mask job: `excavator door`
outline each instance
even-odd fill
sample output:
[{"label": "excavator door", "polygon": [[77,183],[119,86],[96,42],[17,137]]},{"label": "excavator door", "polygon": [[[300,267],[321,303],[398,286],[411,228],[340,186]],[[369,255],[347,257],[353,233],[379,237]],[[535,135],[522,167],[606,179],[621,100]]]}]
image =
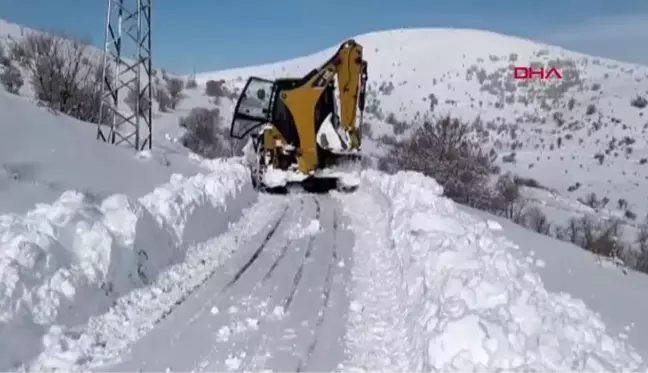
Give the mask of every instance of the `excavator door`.
[{"label": "excavator door", "polygon": [[274,100],[275,90],[275,81],[255,77],[250,77],[247,82],[240,96],[235,109],[230,130],[230,134],[233,138],[242,139],[249,133],[260,126],[270,122],[272,117],[272,105]]}]

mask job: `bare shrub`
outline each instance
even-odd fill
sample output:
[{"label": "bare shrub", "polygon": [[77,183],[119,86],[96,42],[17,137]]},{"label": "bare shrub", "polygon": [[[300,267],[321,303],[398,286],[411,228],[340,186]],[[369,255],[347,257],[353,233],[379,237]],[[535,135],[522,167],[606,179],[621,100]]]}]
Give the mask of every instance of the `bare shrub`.
[{"label": "bare shrub", "polygon": [[630,210],[626,210],[624,213],[624,216],[628,219],[632,220],[636,220],[637,216],[637,214]]},{"label": "bare shrub", "polygon": [[592,192],[588,194],[587,194],[584,199],[581,199],[580,202],[594,209],[600,208],[599,207],[600,203],[596,194],[597,193]]},{"label": "bare shrub", "polygon": [[15,41],[9,44],[9,58],[12,60],[17,62],[20,66],[27,67],[33,58],[28,51],[24,42],[15,42]]},{"label": "bare shrub", "polygon": [[617,203],[618,209],[622,210],[627,208],[628,206],[628,202],[627,200],[623,198],[619,198],[617,201]]},{"label": "bare shrub", "polygon": [[587,215],[581,218],[571,218],[567,226],[558,235],[561,239],[569,241],[581,247],[598,255],[606,257],[619,257],[622,253],[623,245],[620,239],[622,232],[621,226],[619,220],[598,220],[596,217]]},{"label": "bare shrub", "polygon": [[637,256],[635,265],[636,269],[645,273],[648,273],[648,214],[644,220],[642,224],[639,226],[639,230],[637,234],[636,241],[639,250]]},{"label": "bare shrub", "polygon": [[642,96],[637,96],[631,100],[631,106],[641,109],[642,109],[648,106],[648,99]]},{"label": "bare shrub", "polygon": [[22,76],[21,72],[16,66],[10,65],[4,68],[4,70],[0,76],[0,83],[5,87],[6,91],[17,95],[24,84],[24,80]]},{"label": "bare shrub", "polygon": [[514,178],[509,172],[500,176],[495,185],[495,195],[493,203],[494,209],[508,219],[514,220],[520,217],[522,208],[518,202],[520,198],[520,193],[519,186],[515,183]]},{"label": "bare shrub", "polygon": [[198,86],[197,82],[195,78],[195,77],[192,76],[188,78],[185,84],[185,88],[188,89],[196,89]]},{"label": "bare shrub", "polygon": [[519,186],[525,186],[533,188],[544,188],[536,179],[528,177],[514,176],[514,182]]},{"label": "bare shrub", "polygon": [[163,88],[158,87],[155,91],[154,99],[158,102],[158,110],[161,112],[168,112],[171,105],[171,98],[168,92]]},{"label": "bare shrub", "polygon": [[166,80],[167,84],[167,89],[170,99],[170,108],[175,110],[180,101],[185,97],[182,93],[184,86],[184,82],[177,78],[174,78]]},{"label": "bare shrub", "polygon": [[9,67],[11,64],[11,60],[7,54],[4,46],[1,42],[0,45],[0,65],[5,67]]},{"label": "bare shrub", "polygon": [[533,206],[525,211],[524,216],[524,225],[528,228],[540,234],[549,235],[551,231],[551,226],[546,215],[542,211],[539,207]]},{"label": "bare shrub", "polygon": [[181,140],[183,145],[191,150],[195,153],[207,158],[213,158],[233,155],[232,150],[227,141],[220,128],[221,121],[219,108],[210,109],[198,107],[192,109],[186,117],[180,119],[179,125],[187,130]]},{"label": "bare shrub", "polygon": [[[26,36],[24,40],[14,48],[14,53],[21,54],[24,63],[31,73],[30,83],[34,91],[35,97],[51,109],[84,121],[98,123],[101,104],[101,69],[83,63],[86,52],[86,44],[79,40],[75,40],[43,33],[33,33]],[[108,121],[110,117],[106,111],[104,118]]]},{"label": "bare shrub", "polygon": [[209,80],[206,82],[205,89],[205,94],[210,97],[225,97],[227,92],[226,91],[224,86],[225,82],[224,80],[214,81],[216,80]]},{"label": "bare shrub", "polygon": [[589,104],[586,109],[586,115],[594,115],[592,114],[596,113],[597,109],[595,104]]},{"label": "bare shrub", "polygon": [[488,181],[492,168],[492,159],[480,148],[479,143],[472,140],[468,135],[468,125],[448,116],[433,122],[427,121],[415,131],[410,138],[392,148],[385,159],[380,162],[382,168],[387,171],[403,169],[408,169],[421,172],[436,179],[444,188],[446,196],[458,202],[479,208],[490,208],[493,193],[488,186]]}]

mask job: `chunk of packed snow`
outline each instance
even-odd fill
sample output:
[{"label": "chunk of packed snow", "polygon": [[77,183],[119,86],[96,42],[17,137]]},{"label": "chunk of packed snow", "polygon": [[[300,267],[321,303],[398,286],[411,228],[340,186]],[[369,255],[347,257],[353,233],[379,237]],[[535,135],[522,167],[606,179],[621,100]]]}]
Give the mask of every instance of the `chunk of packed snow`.
[{"label": "chunk of packed snow", "polygon": [[316,219],[312,219],[308,225],[309,226],[305,227],[304,232],[309,235],[315,234],[315,233],[319,232],[321,228],[320,225],[320,221]]},{"label": "chunk of packed snow", "polygon": [[488,228],[494,231],[500,231],[503,229],[501,225],[497,222],[493,220],[487,220],[487,224]]},{"label": "chunk of packed snow", "polygon": [[263,182],[265,186],[272,188],[277,187],[281,187],[286,185],[288,181],[288,176],[286,171],[274,168],[275,167],[268,167],[265,171],[263,175]]}]

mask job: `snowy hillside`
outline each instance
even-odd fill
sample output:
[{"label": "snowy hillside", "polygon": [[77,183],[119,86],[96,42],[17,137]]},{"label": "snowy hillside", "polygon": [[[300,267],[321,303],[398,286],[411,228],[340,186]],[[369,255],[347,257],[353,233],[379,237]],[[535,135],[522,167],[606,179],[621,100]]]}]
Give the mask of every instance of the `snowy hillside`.
[{"label": "snowy hillside", "polygon": [[[647,108],[634,101],[638,96],[648,99],[648,67],[599,58],[528,40],[477,30],[421,29],[406,29],[371,33],[355,37],[363,46],[369,66],[370,95],[368,106],[372,137],[377,141],[382,136],[405,136],[410,130],[409,122],[421,123],[426,116],[449,114],[460,117],[473,124],[481,138],[499,154],[502,167],[522,176],[535,178],[542,184],[573,200],[593,192],[612,201],[610,208],[619,199],[627,200],[629,209],[642,218],[648,211],[648,190],[644,186],[648,179],[648,123]],[[267,77],[300,76],[322,63],[336,50],[335,46],[312,55],[267,65],[200,74],[196,77],[200,84],[212,79],[225,79],[240,88],[249,75]],[[514,80],[512,65],[527,66],[532,65],[557,67],[563,75],[563,80],[521,82]],[[512,162],[503,162],[502,157],[511,155]],[[373,143],[365,147],[373,152]]]},{"label": "snowy hillside", "polygon": [[[276,65],[200,75],[197,88],[183,90],[183,98],[174,109],[162,110],[155,104],[154,150],[140,153],[95,141],[96,126],[36,106],[28,82],[16,94],[0,91],[0,370],[39,371],[262,371],[390,370],[633,371],[648,369],[648,320],[643,315],[648,276],[601,265],[588,252],[531,232],[501,219],[456,204],[443,196],[443,189],[432,179],[411,171],[388,175],[375,170],[363,171],[359,190],[353,194],[268,196],[257,194],[251,187],[249,172],[240,158],[200,159],[180,144],[188,130],[177,125],[200,107],[209,109],[207,124],[227,126],[237,92],[248,75],[300,74],[324,61],[330,51]],[[539,102],[496,109],[497,98],[479,87],[482,66],[488,75],[509,60],[489,61],[490,54],[509,57],[514,48],[520,60],[533,58],[538,44],[477,31],[412,30],[370,34],[358,38],[367,51],[373,90],[372,119],[376,150],[382,150],[378,135],[395,133],[389,112],[402,121],[428,109],[430,92],[439,97],[434,112],[456,110],[467,119],[480,112],[485,120],[515,120],[522,111],[542,113]],[[476,48],[465,59],[465,70],[476,64],[473,80],[465,80],[462,52],[450,53],[464,37],[476,45],[501,44],[480,62]],[[545,128],[527,142],[553,138],[550,124],[538,127],[530,121],[520,124],[520,137],[532,134],[522,127]],[[204,93],[206,80],[228,78],[218,95]],[[470,96],[483,101],[483,108],[446,104],[445,97],[466,103]],[[0,22],[0,40],[6,31],[15,39],[22,34],[18,26]],[[618,85],[620,101],[635,93],[629,86]],[[554,196],[555,205],[568,206],[574,201]],[[164,88],[168,79],[160,77],[156,89]],[[435,58],[430,45],[445,52]],[[583,90],[578,99],[585,103],[589,91]],[[504,135],[491,132],[490,142]]]}]

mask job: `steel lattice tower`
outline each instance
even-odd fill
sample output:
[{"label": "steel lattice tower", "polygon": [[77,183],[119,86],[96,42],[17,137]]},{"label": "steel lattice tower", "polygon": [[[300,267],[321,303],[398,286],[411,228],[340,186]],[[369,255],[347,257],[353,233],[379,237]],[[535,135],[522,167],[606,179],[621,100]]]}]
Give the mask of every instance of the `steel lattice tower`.
[{"label": "steel lattice tower", "polygon": [[[102,97],[96,138],[114,144],[126,143],[138,150],[152,147],[152,77],[151,32],[151,0],[107,0],[107,10],[102,79]],[[135,107],[132,112],[122,101],[131,90],[138,93],[139,100],[135,100]]]}]

